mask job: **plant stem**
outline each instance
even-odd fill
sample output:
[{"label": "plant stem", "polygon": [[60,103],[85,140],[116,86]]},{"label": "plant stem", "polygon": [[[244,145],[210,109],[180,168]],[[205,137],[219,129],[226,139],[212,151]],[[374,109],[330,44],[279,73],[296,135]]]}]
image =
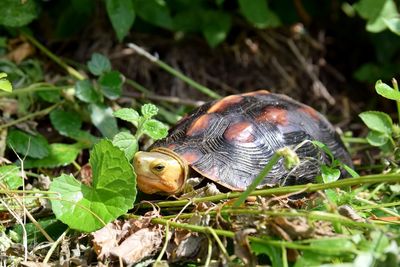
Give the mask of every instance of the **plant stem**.
[{"label": "plant stem", "polygon": [[277,153],[275,153],[271,158],[267,165],[266,165],[252,182],[247,188],[239,197],[235,202],[234,201],[233,207],[238,207],[244,203],[247,198],[256,188],[262,181],[265,177],[271,170],[276,163],[277,163],[281,156]]},{"label": "plant stem", "polygon": [[140,84],[133,80],[127,78],[125,81],[128,85],[130,85],[138,91],[142,93],[147,94],[151,93],[150,90],[149,90]]},{"label": "plant stem", "polygon": [[[321,190],[336,188],[340,188],[365,184],[384,183],[393,183],[400,182],[400,174],[378,174],[376,175],[371,175],[354,178],[349,178],[323,184],[311,184],[287,186],[266,189],[256,190],[248,194],[251,196],[264,196],[279,195],[300,192],[313,192]],[[154,202],[158,207],[180,207],[186,205],[190,200],[193,204],[197,203],[210,201],[213,202],[229,199],[236,198],[240,196],[243,192],[229,192],[227,193],[219,194],[212,196],[198,198],[169,201]],[[139,203],[138,206],[142,208],[151,208],[152,206],[148,203]]]},{"label": "plant stem", "polygon": [[36,47],[42,52],[56,63],[61,67],[70,75],[78,80],[84,80],[85,78],[83,75],[73,68],[62,61],[62,59],[57,56],[48,49],[38,41],[31,35],[23,31],[22,32],[22,36],[26,38]]},{"label": "plant stem", "polygon": [[69,88],[67,86],[63,87],[60,87],[52,85],[45,83],[36,83],[38,84],[33,84],[27,87],[22,88],[14,90],[11,92],[0,92],[0,97],[5,97],[18,95],[22,94],[31,93],[39,91],[44,91],[61,90]]},{"label": "plant stem", "polygon": [[[399,89],[397,81],[395,78],[392,78],[392,84],[395,91],[399,91]],[[398,99],[396,102],[398,114],[398,122],[400,122],[400,102]]]},{"label": "plant stem", "polygon": [[47,254],[44,260],[43,259],[43,264],[45,264],[46,265],[54,251],[58,245],[65,237],[69,230],[69,228],[67,228],[59,237],[52,245]]},{"label": "plant stem", "polygon": [[12,121],[4,124],[2,125],[0,125],[0,131],[4,129],[8,128],[15,125],[31,119],[37,117],[46,115],[52,111],[55,108],[62,104],[64,102],[60,102],[60,103],[55,104],[45,109],[38,111],[34,113],[29,114],[25,116]]},{"label": "plant stem", "polygon": [[[334,253],[339,253],[348,252],[355,253],[355,251],[344,248],[326,248],[318,246],[305,245],[299,244],[295,242],[291,242],[275,240],[271,240],[263,238],[248,236],[249,241],[279,247],[283,246],[287,248],[303,250],[311,250],[318,251],[331,254]],[[150,221],[153,223],[165,225],[169,224],[170,227],[184,229],[192,231],[206,234],[210,234],[210,227],[204,226],[195,225],[184,223],[180,223],[168,220],[161,218],[154,218]],[[219,236],[222,236],[230,238],[234,238],[235,234],[234,232],[225,230],[217,229],[213,229],[213,232]]]},{"label": "plant stem", "polygon": [[341,138],[343,142],[348,143],[355,143],[364,144],[368,144],[368,142],[366,138],[354,137],[350,137],[342,136]]},{"label": "plant stem", "polygon": [[128,47],[134,50],[139,54],[145,57],[156,64],[163,69],[168,72],[172,75],[180,79],[188,84],[200,92],[212,98],[216,99],[222,97],[210,89],[196,82],[192,79],[180,72],[176,70],[175,69],[156,57],[152,55],[146,51],[142,48],[132,43],[128,43]]}]

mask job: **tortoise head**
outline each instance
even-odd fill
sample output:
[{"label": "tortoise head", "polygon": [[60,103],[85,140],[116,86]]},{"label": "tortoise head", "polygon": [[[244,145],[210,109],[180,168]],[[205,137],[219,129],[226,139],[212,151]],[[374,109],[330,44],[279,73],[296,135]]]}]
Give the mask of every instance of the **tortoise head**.
[{"label": "tortoise head", "polygon": [[171,150],[166,148],[156,148],[148,152],[137,152],[134,157],[134,166],[137,176],[137,183],[140,190],[148,194],[158,193],[165,194],[172,194],[179,193],[183,188],[188,175],[188,164],[177,154]]}]

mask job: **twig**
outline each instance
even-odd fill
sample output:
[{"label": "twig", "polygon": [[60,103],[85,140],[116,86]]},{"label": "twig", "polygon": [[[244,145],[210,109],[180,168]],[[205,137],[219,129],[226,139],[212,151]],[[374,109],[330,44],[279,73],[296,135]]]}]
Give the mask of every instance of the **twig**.
[{"label": "twig", "polygon": [[176,70],[175,69],[156,57],[152,55],[146,51],[142,48],[133,43],[129,43],[128,46],[130,48],[137,52],[139,54],[145,57],[156,64],[163,69],[178,78],[185,82],[200,92],[212,98],[216,99],[222,97],[210,89],[198,83],[192,79],[180,72]]},{"label": "twig", "polygon": [[42,116],[46,115],[52,111],[55,108],[64,103],[62,102],[58,103],[57,103],[45,109],[29,114],[25,116],[12,121],[4,124],[2,125],[0,125],[0,131],[2,130],[18,124],[25,121],[29,120],[33,118]]},{"label": "twig", "polygon": [[[400,182],[400,174],[377,174],[373,175],[363,176],[355,178],[349,178],[323,184],[311,184],[287,186],[267,189],[256,190],[249,194],[251,196],[264,196],[279,195],[303,191],[308,193],[311,192],[315,192],[321,190],[336,188],[340,188],[352,186],[380,183],[393,183]],[[211,202],[215,202],[228,199],[237,198],[243,193],[241,192],[229,192],[227,193],[219,194],[205,197],[171,201],[163,201],[155,203],[160,207],[178,207],[186,205],[190,200],[193,204],[197,203],[210,201]],[[144,208],[150,207],[149,203],[139,203],[137,206]]]},{"label": "twig", "polygon": [[43,260],[43,264],[45,264],[46,265],[54,251],[58,245],[64,238],[68,232],[69,230],[69,228],[67,228],[52,245],[47,254],[46,255],[45,259]]},{"label": "twig", "polygon": [[169,223],[167,223],[165,227],[166,228],[165,237],[165,242],[155,262],[154,261],[154,266],[157,266],[158,262],[159,264],[161,260],[166,251],[168,243],[170,239],[169,227]]},{"label": "twig", "polygon": [[0,92],[0,97],[5,97],[14,96],[27,93],[31,93],[41,91],[50,91],[55,90],[53,91],[66,89],[72,86],[65,86],[61,87],[52,85],[45,83],[36,83],[38,84],[33,84],[27,87],[22,88],[14,90],[11,92]]},{"label": "twig", "polygon": [[31,35],[23,31],[22,32],[22,36],[26,38],[36,47],[61,67],[70,75],[75,78],[79,80],[84,80],[85,78],[83,75],[73,68],[62,61],[62,59],[57,56],[48,49],[38,41]]}]

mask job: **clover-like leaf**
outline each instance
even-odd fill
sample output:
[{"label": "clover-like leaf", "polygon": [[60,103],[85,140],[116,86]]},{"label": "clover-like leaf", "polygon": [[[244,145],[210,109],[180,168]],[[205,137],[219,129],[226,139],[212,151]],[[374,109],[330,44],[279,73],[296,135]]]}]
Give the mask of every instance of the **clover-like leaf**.
[{"label": "clover-like leaf", "polygon": [[129,108],[121,108],[113,113],[114,116],[120,119],[130,122],[136,126],[138,126],[137,125],[139,121],[139,114],[136,110]]},{"label": "clover-like leaf", "polygon": [[375,85],[376,92],[380,95],[388,99],[399,101],[400,101],[400,92],[395,90],[390,86],[380,80],[378,80]]},{"label": "clover-like leaf", "polygon": [[45,137],[44,137],[38,133],[36,135],[32,135],[19,130],[11,130],[7,137],[7,145],[18,153],[19,153],[23,156],[27,155],[33,158],[42,158],[46,157],[49,153],[49,146],[47,141]]},{"label": "clover-like leaf", "polygon": [[37,1],[24,1],[6,0],[2,0],[0,7],[0,25],[3,25],[11,27],[20,27],[28,24],[38,16],[39,12],[39,7]]},{"label": "clover-like leaf", "polygon": [[69,137],[71,137],[75,135],[80,129],[82,124],[82,121],[77,113],[69,111],[64,111],[60,109],[55,109],[57,110],[53,110],[50,114],[50,120],[55,129],[62,135]]},{"label": "clover-like leaf", "polygon": [[159,109],[155,105],[151,104],[144,104],[141,108],[141,112],[144,118],[148,119],[156,115],[157,114]]},{"label": "clover-like leaf", "polygon": [[112,100],[116,99],[121,95],[122,91],[122,85],[123,81],[121,75],[118,71],[111,71],[106,73],[105,73],[100,76],[99,81],[100,88],[103,94],[108,98]]},{"label": "clover-like leaf", "polygon": [[321,175],[324,183],[332,182],[337,180],[340,178],[340,174],[341,174],[339,169],[328,167],[330,166],[323,165],[319,168],[321,168]]},{"label": "clover-like leaf", "polygon": [[83,184],[71,176],[65,174],[53,180],[49,190],[58,193],[58,197],[52,197],[51,200],[53,211],[57,218],[66,224],[71,228],[86,232],[92,232],[104,226],[109,222],[128,211],[133,205],[136,195],[136,178],[131,165],[121,150],[113,146],[111,142],[107,140],[103,140],[96,144],[90,154],[90,164],[92,168],[93,180],[91,187]]},{"label": "clover-like leaf", "polygon": [[385,113],[384,112],[374,111],[367,111],[359,114],[359,116],[369,129],[382,133],[384,133],[390,135],[392,132],[392,127],[393,123],[391,117]]},{"label": "clover-like leaf", "polygon": [[89,103],[96,103],[100,101],[100,97],[98,92],[95,90],[91,81],[87,79],[83,80],[81,80],[76,82],[75,87],[75,93],[77,98],[84,102]]},{"label": "clover-like leaf", "polygon": [[93,53],[93,54],[90,61],[87,64],[88,67],[90,72],[94,75],[99,76],[106,72],[112,71],[111,70],[111,63],[108,58],[101,54],[97,53]]},{"label": "clover-like leaf", "polygon": [[148,119],[150,120],[146,120],[143,125],[143,129],[145,133],[155,140],[161,139],[167,136],[168,132],[168,127],[164,124],[159,121],[152,119]]},{"label": "clover-like leaf", "polygon": [[129,161],[133,159],[134,154],[138,151],[138,142],[135,137],[131,133],[127,132],[121,132],[117,134],[116,134],[113,139],[113,145],[114,145],[122,150]]}]

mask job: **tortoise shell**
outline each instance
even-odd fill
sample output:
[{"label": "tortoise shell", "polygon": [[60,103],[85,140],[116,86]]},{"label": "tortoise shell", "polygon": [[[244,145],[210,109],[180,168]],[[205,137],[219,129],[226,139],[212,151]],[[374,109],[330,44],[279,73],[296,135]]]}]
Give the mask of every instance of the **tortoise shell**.
[{"label": "tortoise shell", "polygon": [[260,186],[271,184],[278,184],[283,185],[308,183],[313,181],[320,171],[320,164],[328,162],[328,157],[312,143],[303,141],[310,140],[317,140],[327,145],[337,159],[351,166],[351,159],[339,137],[332,126],[322,115],[312,108],[300,103],[285,95],[270,93],[266,91],[258,91],[249,93],[228,96],[222,99],[207,103],[198,108],[178,122],[170,131],[168,137],[155,143],[152,148],[164,147],[172,150],[182,157],[193,169],[202,175],[230,189],[237,190],[244,190],[259,173],[278,149],[288,146],[294,148],[303,142],[303,144],[295,150],[300,159],[301,164],[289,171],[284,167],[283,158],[278,162],[264,179]]}]

